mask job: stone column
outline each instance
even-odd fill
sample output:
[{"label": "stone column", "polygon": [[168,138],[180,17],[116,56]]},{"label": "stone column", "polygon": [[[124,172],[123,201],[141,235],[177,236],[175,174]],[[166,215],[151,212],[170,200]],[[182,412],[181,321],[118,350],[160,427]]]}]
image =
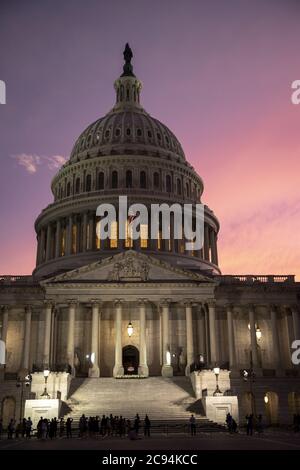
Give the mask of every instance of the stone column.
[{"label": "stone column", "polygon": [[273,348],[273,354],[274,366],[276,370],[276,375],[280,375],[282,374],[282,370],[280,352],[280,347],[278,330],[277,325],[277,314],[276,309],[274,305],[270,305],[271,323],[272,334]]},{"label": "stone column", "polygon": [[204,259],[208,261],[209,261],[209,227],[207,223],[204,223]]},{"label": "stone column", "polygon": [[216,329],[215,308],[215,301],[210,301],[208,302],[209,316],[209,328],[210,350],[210,358],[211,366],[213,367],[216,365],[217,361],[217,350],[216,333]]},{"label": "stone column", "polygon": [[91,346],[91,360],[93,365],[89,370],[89,377],[100,377],[99,360],[99,314],[100,302],[95,300],[96,301],[92,301],[92,323]]},{"label": "stone column", "polygon": [[39,262],[40,264],[44,262],[45,243],[45,228],[41,228],[41,234],[40,247],[40,251]]},{"label": "stone column", "polygon": [[72,236],[73,218],[71,214],[68,219],[67,229],[66,234],[66,254],[69,255],[72,253]]},{"label": "stone column", "polygon": [[216,266],[218,263],[217,251],[216,238],[216,234],[214,230],[212,229],[211,228],[210,235],[211,253],[212,257],[212,261]]},{"label": "stone column", "polygon": [[115,377],[119,375],[124,375],[124,368],[122,362],[122,301],[119,299],[115,301],[116,316],[115,317],[115,364],[113,370],[113,376]]},{"label": "stone column", "polygon": [[188,376],[190,375],[190,367],[193,363],[195,358],[194,357],[194,353],[193,332],[192,311],[192,304],[189,300],[185,303],[186,325],[186,344],[187,362],[185,370],[185,375]]},{"label": "stone column", "polygon": [[82,251],[85,252],[87,248],[87,212],[84,212],[82,218],[83,216],[83,222],[82,243]]},{"label": "stone column", "polygon": [[52,303],[46,300],[45,305],[45,319],[44,340],[43,361],[43,366],[45,367],[49,367],[50,365],[50,351],[51,329],[51,325],[52,307]]},{"label": "stone column", "polygon": [[2,320],[2,324],[1,339],[3,341],[6,343],[7,339],[8,321],[9,307],[6,305],[3,306]]},{"label": "stone column", "polygon": [[249,307],[249,318],[250,330],[251,344],[251,348],[252,360],[253,368],[258,368],[259,366],[258,359],[257,342],[256,337],[255,316],[254,308],[251,304]]},{"label": "stone column", "polygon": [[56,225],[56,235],[55,252],[55,258],[56,258],[60,257],[61,251],[61,222],[58,218]]},{"label": "stone column", "polygon": [[22,367],[23,371],[27,373],[30,369],[29,364],[30,348],[31,326],[31,320],[32,310],[30,306],[25,307],[25,326],[24,345],[23,352]]},{"label": "stone column", "polygon": [[67,346],[67,363],[70,365],[72,374],[73,376],[75,371],[74,366],[74,349],[75,327],[75,316],[76,312],[77,302],[76,300],[72,300],[69,302],[68,321],[68,325]]},{"label": "stone column", "polygon": [[234,370],[235,366],[235,352],[234,341],[233,320],[233,309],[231,305],[227,305],[227,319],[228,335],[228,339],[229,359],[229,368]]},{"label": "stone column", "polygon": [[161,305],[162,313],[162,343],[163,363],[161,373],[165,377],[169,377],[173,376],[173,368],[171,365],[171,353],[170,349],[169,326],[169,310],[170,300],[164,300]]},{"label": "stone column", "polygon": [[51,245],[52,239],[51,241],[52,232],[51,225],[49,222],[47,229],[47,234],[46,251],[46,261],[50,260],[51,256]]},{"label": "stone column", "polygon": [[300,340],[300,327],[299,312],[296,306],[291,306],[290,309],[291,309],[293,324],[294,340]]},{"label": "stone column", "polygon": [[146,334],[146,300],[144,299],[140,299],[139,301],[140,319],[140,352],[139,350],[140,356],[139,354],[140,361],[138,369],[138,373],[141,375],[148,377],[149,375],[149,370],[147,364],[147,357]]}]

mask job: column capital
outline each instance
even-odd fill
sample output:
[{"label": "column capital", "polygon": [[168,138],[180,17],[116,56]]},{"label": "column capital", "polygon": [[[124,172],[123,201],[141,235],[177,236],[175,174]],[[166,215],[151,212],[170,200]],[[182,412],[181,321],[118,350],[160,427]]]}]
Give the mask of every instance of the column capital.
[{"label": "column capital", "polygon": [[144,305],[148,303],[149,301],[149,299],[145,298],[139,298],[138,300],[137,298],[139,305]]},{"label": "column capital", "polygon": [[182,305],[186,306],[184,307],[188,306],[192,307],[195,303],[195,300],[193,299],[185,298],[187,299],[184,299],[181,301]]},{"label": "column capital", "polygon": [[165,298],[164,299],[160,299],[159,304],[160,307],[169,307],[171,302],[171,299]]},{"label": "column capital", "polygon": [[116,306],[123,305],[125,301],[123,301],[125,300],[121,298],[119,299],[114,299],[114,305]]},{"label": "column capital", "polygon": [[32,306],[30,305],[26,305],[25,308],[25,313],[28,314],[32,313]]},{"label": "column capital", "polygon": [[208,307],[211,308],[215,308],[216,306],[216,300],[214,299],[208,299],[207,302]]},{"label": "column capital", "polygon": [[231,303],[226,303],[225,305],[226,311],[233,311],[234,307],[235,306]]},{"label": "column capital", "polygon": [[77,299],[68,299],[67,302],[70,308],[70,306],[72,306],[76,307],[78,304],[79,303]]},{"label": "column capital", "polygon": [[255,312],[255,307],[252,303],[248,303],[250,304],[247,304],[247,307],[248,311],[252,311]]},{"label": "column capital", "polygon": [[103,301],[98,299],[90,299],[90,304],[91,302],[92,307],[96,307],[101,308],[101,307],[103,303]]},{"label": "column capital", "polygon": [[4,312],[8,312],[10,307],[9,305],[3,304],[1,306],[0,304],[0,309]]},{"label": "column capital", "polygon": [[52,300],[47,300],[47,299],[43,301],[43,304],[45,308],[54,308],[55,304]]}]

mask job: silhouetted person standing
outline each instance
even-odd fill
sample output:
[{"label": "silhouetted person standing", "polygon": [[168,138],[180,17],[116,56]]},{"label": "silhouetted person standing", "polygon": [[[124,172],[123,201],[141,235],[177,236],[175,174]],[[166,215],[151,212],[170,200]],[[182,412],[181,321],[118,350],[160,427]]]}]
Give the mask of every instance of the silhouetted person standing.
[{"label": "silhouetted person standing", "polygon": [[190,425],[191,435],[194,436],[196,435],[196,419],[193,414],[192,414],[189,421]]},{"label": "silhouetted person standing", "polygon": [[147,414],[146,414],[144,422],[144,434],[146,437],[150,437],[150,431],[151,423],[149,418]]}]

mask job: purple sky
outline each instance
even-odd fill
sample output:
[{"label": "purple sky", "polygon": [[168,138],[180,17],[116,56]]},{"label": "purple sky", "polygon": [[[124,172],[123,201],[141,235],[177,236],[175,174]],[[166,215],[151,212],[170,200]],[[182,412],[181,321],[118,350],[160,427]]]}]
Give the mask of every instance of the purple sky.
[{"label": "purple sky", "polygon": [[[126,41],[132,46],[134,71],[143,82],[142,103],[147,111],[170,127],[182,143],[187,157],[204,179],[205,189],[203,200],[214,210],[221,223],[219,239],[220,263],[224,273],[294,273],[300,276],[300,200],[299,196],[300,178],[300,106],[291,105],[291,82],[300,78],[300,2],[295,0],[256,0],[116,1],[76,0],[26,1],[2,0],[0,8],[0,79],[7,83],[7,105],[0,105],[0,155],[1,159],[0,190],[1,201],[0,274],[30,273],[34,267],[35,247],[34,220],[42,209],[51,201],[50,182],[57,169],[55,156],[68,157],[76,138],[87,125],[110,110],[114,102],[113,80],[120,75],[122,68],[122,52]],[[32,167],[28,166],[28,155],[32,157]],[[21,165],[25,158],[28,167]]]}]

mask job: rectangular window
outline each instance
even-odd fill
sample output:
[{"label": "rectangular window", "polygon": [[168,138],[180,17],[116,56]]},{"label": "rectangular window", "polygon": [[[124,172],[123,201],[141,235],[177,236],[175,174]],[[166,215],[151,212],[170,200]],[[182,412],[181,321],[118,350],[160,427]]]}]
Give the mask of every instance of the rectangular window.
[{"label": "rectangular window", "polygon": [[62,231],[61,244],[61,249],[60,256],[64,256],[65,254],[66,237],[66,230],[64,227]]}]

